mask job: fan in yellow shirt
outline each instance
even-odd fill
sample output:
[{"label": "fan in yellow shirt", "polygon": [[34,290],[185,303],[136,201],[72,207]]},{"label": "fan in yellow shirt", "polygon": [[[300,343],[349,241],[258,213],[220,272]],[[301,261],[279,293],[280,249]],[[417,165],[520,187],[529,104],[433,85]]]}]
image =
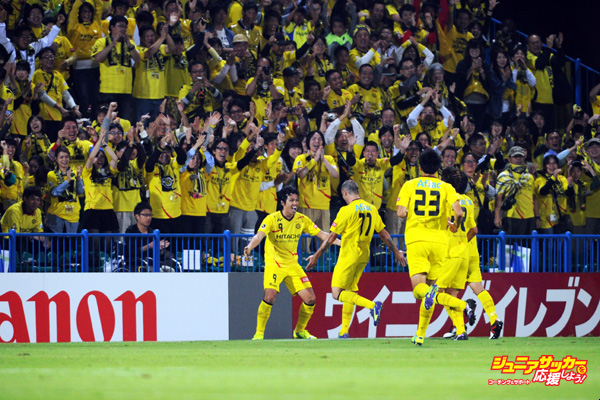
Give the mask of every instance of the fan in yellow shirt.
[{"label": "fan in yellow shirt", "polygon": [[379,41],[375,42],[371,48],[370,43],[370,31],[368,27],[364,25],[358,25],[355,30],[354,35],[354,48],[350,50],[349,57],[350,55],[350,62],[348,63],[348,67],[357,77],[359,72],[360,67],[365,64],[369,64],[375,68],[379,65],[381,59],[379,54],[376,50],[379,46]]},{"label": "fan in yellow shirt", "polygon": [[257,321],[257,328],[253,340],[263,340],[266,326],[281,283],[285,283],[292,295],[298,295],[302,300],[298,315],[298,320],[292,337],[296,339],[317,339],[307,331],[306,327],[313,313],[316,300],[309,278],[298,263],[298,243],[303,232],[327,240],[327,234],[321,230],[307,217],[297,211],[299,202],[298,190],[291,187],[287,187],[278,193],[278,203],[280,211],[268,215],[261,224],[256,234],[244,249],[245,256],[250,257],[253,249],[266,237],[265,251],[264,296],[258,310]]},{"label": "fan in yellow shirt", "polygon": [[349,338],[348,331],[353,314],[355,305],[370,309],[374,324],[376,327],[380,320],[382,305],[379,301],[375,302],[358,295],[358,283],[367,263],[369,262],[371,241],[375,232],[377,232],[381,240],[393,253],[399,264],[406,266],[405,258],[395,245],[384,224],[376,208],[360,198],[358,185],[354,181],[348,180],[342,184],[341,193],[347,205],[341,208],[331,228],[331,232],[314,255],[309,256],[306,270],[309,271],[316,265],[317,261],[330,245],[334,243],[338,235],[342,235],[342,244],[339,257],[334,270],[331,284],[333,298],[344,303],[342,314],[342,327],[338,337],[343,338]]},{"label": "fan in yellow shirt", "polygon": [[463,214],[456,192],[452,186],[441,181],[436,177],[441,165],[441,160],[439,156],[434,150],[426,149],[420,154],[419,163],[422,173],[421,177],[407,182],[402,186],[397,202],[397,215],[401,218],[406,218],[406,232],[405,237],[409,266],[409,272],[415,298],[422,299],[419,316],[419,326],[416,334],[413,338],[413,343],[422,346],[426,330],[433,312],[433,307],[435,303],[444,305],[461,312],[466,309],[470,319],[475,313],[474,307],[461,300],[444,293],[437,293],[438,286],[434,284],[441,271],[447,255],[448,242],[445,232],[447,225],[447,207],[451,207],[454,213],[454,223],[448,227],[453,233],[462,222]]}]

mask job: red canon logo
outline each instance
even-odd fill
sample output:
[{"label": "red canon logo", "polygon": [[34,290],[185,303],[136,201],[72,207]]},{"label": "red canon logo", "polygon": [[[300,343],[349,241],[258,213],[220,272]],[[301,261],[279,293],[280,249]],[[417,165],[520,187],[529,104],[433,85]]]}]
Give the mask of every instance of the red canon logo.
[{"label": "red canon logo", "polygon": [[[45,291],[40,291],[26,301],[35,302],[36,342],[50,342],[50,302],[54,303],[57,311],[56,325],[57,325],[57,342],[71,342],[71,300],[67,292],[61,291],[50,299]],[[137,337],[136,326],[136,305],[139,301],[143,307],[143,341],[157,341],[157,307],[156,296],[152,291],[148,291],[136,298],[132,291],[127,291],[113,300],[122,303],[122,311],[123,341],[136,341]],[[112,302],[105,294],[99,291],[90,291],[80,300],[76,313],[76,322],[77,330],[82,341],[87,342],[92,342],[96,341],[93,329],[88,300],[93,295],[97,303],[104,341],[110,341],[115,331],[115,314]],[[0,302],[8,302],[10,314],[0,313],[0,326],[6,322],[11,324],[13,328],[13,337],[6,341],[0,336],[0,343],[29,343],[30,339],[22,299],[15,291],[10,291],[0,295]]]}]

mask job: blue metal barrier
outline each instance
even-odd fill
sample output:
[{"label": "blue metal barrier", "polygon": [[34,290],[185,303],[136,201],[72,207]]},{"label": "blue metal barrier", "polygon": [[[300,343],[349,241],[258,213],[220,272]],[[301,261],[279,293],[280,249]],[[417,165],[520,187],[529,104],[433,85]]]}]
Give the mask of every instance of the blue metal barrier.
[{"label": "blue metal barrier", "polygon": [[[150,234],[92,234],[85,231],[75,234],[52,234],[16,233],[11,230],[8,234],[4,234],[0,250],[2,256],[0,271],[17,272],[181,272],[262,272],[265,264],[263,244],[255,248],[249,257],[244,256],[243,250],[253,235],[231,234],[228,230],[221,234],[162,234],[157,230]],[[482,272],[600,272],[600,235],[573,235],[569,233],[558,235],[541,235],[534,231],[531,235],[522,236],[510,235],[501,232],[497,235],[479,235],[477,240]],[[371,245],[371,255],[364,272],[407,272],[407,268],[400,266],[378,236],[374,235]],[[321,241],[308,235],[302,235],[297,251],[300,265],[306,266],[306,258],[318,248]],[[319,260],[314,272],[333,272],[339,256],[339,247],[331,246]],[[391,235],[398,247],[403,241],[403,235]],[[5,256],[8,255],[8,264],[5,268]]]}]

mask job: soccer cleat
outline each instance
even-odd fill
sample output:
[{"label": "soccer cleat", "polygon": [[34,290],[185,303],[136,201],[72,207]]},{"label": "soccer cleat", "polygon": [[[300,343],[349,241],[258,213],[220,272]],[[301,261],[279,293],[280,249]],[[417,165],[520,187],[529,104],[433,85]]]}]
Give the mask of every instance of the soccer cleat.
[{"label": "soccer cleat", "polygon": [[491,327],[490,335],[490,339],[498,339],[500,336],[503,326],[503,322],[499,320],[496,320],[494,324]]},{"label": "soccer cleat", "polygon": [[253,340],[264,340],[264,334],[260,334],[256,333],[252,339]]},{"label": "soccer cleat", "polygon": [[424,341],[424,338],[420,336],[415,335],[411,340],[412,343],[419,346],[422,346]]},{"label": "soccer cleat", "polygon": [[350,337],[348,333],[346,333],[342,334],[343,335],[338,334],[338,339],[349,339]]},{"label": "soccer cleat", "polygon": [[445,333],[443,336],[443,338],[448,339],[455,339],[457,335],[456,334],[456,327],[452,326],[449,332]]},{"label": "soccer cleat", "polygon": [[375,306],[372,310],[371,308],[371,315],[373,318],[374,327],[375,326],[377,326],[380,320],[381,313],[382,307],[382,303],[378,301],[375,302]]},{"label": "soccer cleat", "polygon": [[475,310],[476,308],[476,304],[475,300],[471,299],[467,299],[469,300],[466,300],[467,306],[464,311],[468,319],[468,321],[469,325],[473,326],[476,320]]},{"label": "soccer cleat", "polygon": [[425,309],[428,310],[433,306],[436,294],[437,294],[438,287],[436,284],[432,284],[429,289],[425,297],[424,306]]},{"label": "soccer cleat", "polygon": [[293,338],[296,339],[317,339],[317,337],[310,334],[307,330],[301,331],[295,331],[294,329],[293,334]]},{"label": "soccer cleat", "polygon": [[468,340],[468,336],[466,331],[460,335],[457,335],[453,340],[459,341],[462,340]]}]

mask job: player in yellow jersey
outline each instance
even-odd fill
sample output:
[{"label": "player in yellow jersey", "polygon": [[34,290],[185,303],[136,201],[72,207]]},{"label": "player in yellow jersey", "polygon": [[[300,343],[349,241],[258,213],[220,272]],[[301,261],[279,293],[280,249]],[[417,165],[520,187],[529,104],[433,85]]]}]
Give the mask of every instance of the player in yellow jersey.
[{"label": "player in yellow jersey", "polygon": [[[447,255],[448,240],[445,233],[447,226],[453,232],[462,224],[463,212],[460,206],[458,195],[452,186],[439,180],[436,176],[441,164],[440,156],[433,150],[425,149],[419,158],[419,163],[422,173],[421,177],[406,182],[402,187],[397,202],[397,215],[401,218],[406,218],[406,228],[405,239],[407,247],[407,254],[410,261],[409,272],[415,298],[423,300],[420,310],[419,327],[417,333],[413,338],[413,343],[422,345],[427,327],[432,314],[434,303],[446,305],[453,309],[460,311],[466,311],[470,319],[475,310],[465,302],[445,293],[437,293],[437,287],[434,283],[439,276]],[[454,214],[454,223],[448,226],[446,206],[451,207]]]},{"label": "player in yellow jersey", "polygon": [[[447,231],[448,239],[448,261],[437,283],[440,292],[445,292],[455,297],[457,296],[458,292],[464,288],[469,267],[469,259],[470,251],[469,240],[473,238],[477,232],[474,216],[474,203],[465,193],[468,183],[468,177],[464,172],[456,168],[450,167],[442,169],[441,176],[443,181],[452,185],[458,194],[460,206],[463,212],[463,216],[462,223],[457,226],[456,232]],[[453,310],[446,306],[444,307],[456,327],[456,334],[453,340],[468,340],[468,336],[465,329],[465,325],[462,313]],[[469,320],[469,324],[473,325],[475,321],[474,314],[472,320]],[[452,214],[452,210],[447,210],[448,215]],[[474,305],[474,300],[468,300],[472,305]]]},{"label": "player in yellow jersey", "polygon": [[365,267],[369,260],[370,250],[370,243],[374,233],[378,233],[383,243],[393,251],[395,257],[401,265],[406,266],[406,260],[396,246],[388,233],[376,207],[360,198],[358,185],[355,181],[349,180],[342,184],[341,193],[347,205],[341,208],[327,238],[314,255],[308,257],[309,262],[306,268],[308,272],[316,265],[317,261],[330,245],[334,243],[338,235],[343,235],[342,245],[339,257],[332,276],[332,296],[343,303],[342,320],[342,327],[338,338],[349,338],[348,332],[355,305],[370,309],[375,327],[379,323],[381,314],[382,304],[365,298],[357,294],[359,280]]},{"label": "player in yellow jersey", "polygon": [[297,339],[317,339],[307,331],[306,327],[313,313],[316,299],[312,286],[306,274],[298,263],[298,242],[303,231],[313,236],[317,236],[323,240],[327,239],[327,234],[319,229],[309,218],[302,214],[297,212],[299,201],[298,191],[292,187],[287,187],[278,193],[278,200],[281,210],[269,215],[265,218],[256,234],[244,249],[245,256],[250,256],[253,249],[266,237],[265,254],[264,297],[258,309],[257,322],[257,328],[253,340],[263,340],[265,328],[281,283],[285,283],[291,293],[300,296],[303,302],[300,307],[297,323],[292,336]]}]

